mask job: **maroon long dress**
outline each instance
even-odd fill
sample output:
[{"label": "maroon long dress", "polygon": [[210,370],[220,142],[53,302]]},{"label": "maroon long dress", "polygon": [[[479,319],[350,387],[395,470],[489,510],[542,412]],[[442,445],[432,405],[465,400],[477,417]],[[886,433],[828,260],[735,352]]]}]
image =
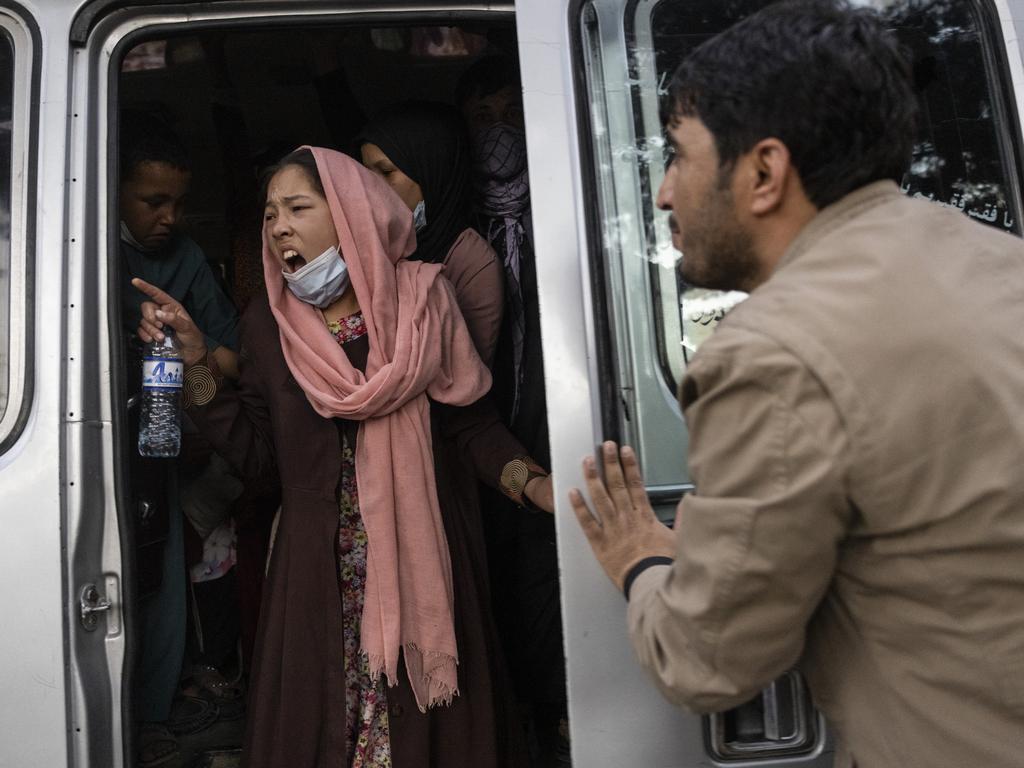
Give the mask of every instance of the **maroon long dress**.
[{"label": "maroon long dress", "polygon": [[[346,768],[354,740],[358,749],[359,729],[352,731],[346,670],[343,558],[339,558],[343,480],[343,450],[354,443],[355,422],[324,419],[314,411],[288,369],[281,349],[277,325],[265,297],[252,302],[243,321],[243,356],[238,387],[222,387],[212,402],[188,409],[191,417],[224,456],[249,478],[280,477],[283,509],[265,586],[250,692],[244,764],[252,768]],[[438,495],[452,562],[460,694],[451,705],[419,713],[408,682],[400,675],[397,687],[379,690],[386,700],[388,744],[394,768],[511,768],[522,765],[524,753],[490,610],[476,477],[493,476],[495,484],[505,460],[521,448],[508,441],[491,408],[431,408]],[[346,341],[344,348],[354,366],[364,368],[368,351],[366,335]]]}]

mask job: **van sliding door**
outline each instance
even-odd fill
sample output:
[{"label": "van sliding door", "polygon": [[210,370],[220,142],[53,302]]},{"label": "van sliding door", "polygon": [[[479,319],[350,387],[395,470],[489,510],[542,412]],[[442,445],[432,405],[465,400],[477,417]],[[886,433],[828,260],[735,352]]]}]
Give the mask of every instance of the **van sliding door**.
[{"label": "van sliding door", "polygon": [[[60,186],[63,106],[59,98],[63,83],[62,70],[54,64],[51,78],[42,59],[47,53],[34,13],[45,18],[36,4],[0,0],[0,518],[4,527],[0,542],[0,578],[6,589],[0,650],[3,667],[0,703],[0,765],[64,767],[67,759],[66,682],[64,648],[65,613],[62,547],[62,502],[67,491],[59,460],[62,443],[61,270]],[[53,157],[44,159],[39,151],[48,116],[54,118]],[[45,179],[57,179],[57,199],[41,200],[38,193]],[[53,90],[52,104],[41,103],[44,71]],[[39,215],[51,204],[56,220],[43,226]]]},{"label": "van sliding door", "polygon": [[[693,289],[678,282],[666,215],[653,206],[667,161],[658,104],[680,59],[701,42],[764,5],[768,0],[725,3],[713,0],[564,0],[518,4],[517,18],[523,74],[553,466],[555,479],[574,764],[588,767],[730,765],[831,765],[827,735],[799,677],[788,674],[742,708],[706,718],[687,715],[661,699],[636,663],[628,643],[624,602],[595,562],[565,497],[570,486],[584,487],[579,462],[605,438],[633,444],[640,457],[650,494],[661,517],[670,521],[680,496],[692,488],[687,467],[687,433],[674,393],[687,364],[721,318],[746,295]],[[986,0],[884,0],[874,2],[912,55],[922,114],[913,160],[903,179],[903,192],[955,208],[1000,230],[1021,234],[1019,97],[1012,88],[1024,79],[1011,4]]]}]

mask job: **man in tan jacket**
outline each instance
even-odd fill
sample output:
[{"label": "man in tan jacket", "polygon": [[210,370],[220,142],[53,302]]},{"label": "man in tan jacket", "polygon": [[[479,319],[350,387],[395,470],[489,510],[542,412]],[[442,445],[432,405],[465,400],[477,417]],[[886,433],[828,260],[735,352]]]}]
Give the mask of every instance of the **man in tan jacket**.
[{"label": "man in tan jacket", "polygon": [[683,252],[681,275],[689,285],[751,291],[699,351],[680,386],[680,399],[691,434],[689,462],[697,490],[680,503],[674,532],[655,520],[633,451],[603,446],[603,482],[593,457],[583,463],[594,513],[575,489],[570,499],[598,559],[629,600],[629,628],[638,657],[665,695],[695,712],[717,711],[739,705],[794,665],[806,674],[816,703],[839,736],[838,766],[1008,768],[1024,764],[1024,244],[951,210],[902,196],[895,182],[909,162],[915,99],[900,51],[870,10],[854,10],[838,1],[771,6],[697,49],[675,74],[669,131],[676,152],[657,201],[672,212],[673,243]]}]

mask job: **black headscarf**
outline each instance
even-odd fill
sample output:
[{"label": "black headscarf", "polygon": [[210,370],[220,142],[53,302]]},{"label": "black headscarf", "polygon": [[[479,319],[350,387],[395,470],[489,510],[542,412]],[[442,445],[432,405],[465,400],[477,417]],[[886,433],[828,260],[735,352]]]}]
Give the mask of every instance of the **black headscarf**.
[{"label": "black headscarf", "polygon": [[377,145],[394,165],[420,186],[424,200],[427,225],[417,234],[417,249],[409,258],[432,263],[442,262],[458,236],[469,226],[469,145],[460,114],[452,107],[440,103],[422,102],[408,102],[386,109],[369,122],[358,137],[359,145],[368,143]]}]

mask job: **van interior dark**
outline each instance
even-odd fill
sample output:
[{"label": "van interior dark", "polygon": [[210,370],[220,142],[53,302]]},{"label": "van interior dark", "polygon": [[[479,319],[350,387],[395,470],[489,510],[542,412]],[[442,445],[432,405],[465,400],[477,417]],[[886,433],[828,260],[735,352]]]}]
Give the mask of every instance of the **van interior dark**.
[{"label": "van interior dark", "polygon": [[192,180],[185,216],[187,230],[230,286],[237,267],[230,243],[240,230],[259,230],[257,171],[300,145],[326,146],[357,155],[353,141],[366,119],[388,106],[416,99],[454,104],[459,76],[480,56],[495,53],[515,56],[515,32],[511,23],[499,26],[423,27],[260,28],[249,31],[215,31],[136,44],[124,57],[119,87],[119,108],[152,112],[162,117],[184,142],[192,161]]},{"label": "van interior dark", "polygon": [[[260,172],[300,145],[329,146],[360,159],[355,140],[365,121],[383,108],[412,99],[455,104],[462,74],[481,58],[496,55],[516,61],[515,28],[509,15],[500,21],[449,26],[256,26],[205,29],[182,36],[137,37],[123,50],[116,104],[122,118],[130,112],[154,115],[180,138],[191,161],[191,179],[183,220],[184,231],[198,243],[221,286],[242,315],[251,298],[262,289]],[[233,548],[230,572],[217,580],[189,579],[186,660],[170,723],[181,753],[165,765],[200,766],[236,765],[244,729],[245,682],[257,625],[260,586],[278,500],[273,490],[246,488],[231,506],[233,533],[223,545]],[[153,501],[141,498],[153,486],[144,464],[133,457],[129,471],[134,507],[149,512],[127,523],[137,536],[132,554],[136,610],[160,585],[153,567],[166,536],[167,512],[152,514]],[[567,747],[553,757],[559,724],[565,741],[564,678],[554,675],[552,703],[539,719],[531,701],[521,701],[523,726],[536,765],[568,765]],[[513,555],[504,545],[510,535],[505,513],[488,514],[487,496],[481,505],[492,540],[488,542],[494,592],[507,588],[492,575]],[[186,519],[184,523],[186,560],[181,575],[204,559],[204,542]],[[210,455],[186,437],[178,463],[180,475],[189,474],[188,461],[203,467]],[[558,666],[562,663],[560,635],[553,643]],[[129,388],[139,372],[129,367],[124,373]],[[133,700],[141,695],[128,682],[125,692]],[[212,718],[202,701],[217,705]],[[498,616],[499,627],[514,620]],[[518,689],[535,687],[524,680]]]}]

